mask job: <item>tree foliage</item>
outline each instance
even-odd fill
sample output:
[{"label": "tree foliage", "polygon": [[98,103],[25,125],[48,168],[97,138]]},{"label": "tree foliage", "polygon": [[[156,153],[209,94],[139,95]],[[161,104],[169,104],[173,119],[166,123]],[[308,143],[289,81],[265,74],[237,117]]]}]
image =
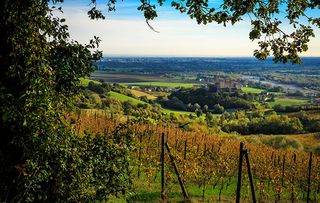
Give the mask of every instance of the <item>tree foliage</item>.
[{"label": "tree foliage", "polygon": [[[68,27],[64,24],[65,20],[56,17],[53,12],[62,12],[61,8],[50,7],[48,1],[36,0],[5,0],[0,2],[0,100],[1,135],[0,148],[0,202],[84,202],[95,199],[106,199],[108,195],[126,191],[129,185],[128,172],[128,156],[131,144],[129,140],[122,140],[123,135],[121,130],[114,132],[112,142],[103,135],[94,138],[90,134],[80,138],[72,129],[66,116],[66,112],[70,109],[74,96],[78,93],[80,77],[88,76],[94,67],[95,61],[101,56],[101,52],[96,50],[100,38],[94,37],[87,45],[83,45],[69,38]],[[126,138],[130,138],[131,134],[126,132]],[[55,0],[51,3],[63,2]]]}]

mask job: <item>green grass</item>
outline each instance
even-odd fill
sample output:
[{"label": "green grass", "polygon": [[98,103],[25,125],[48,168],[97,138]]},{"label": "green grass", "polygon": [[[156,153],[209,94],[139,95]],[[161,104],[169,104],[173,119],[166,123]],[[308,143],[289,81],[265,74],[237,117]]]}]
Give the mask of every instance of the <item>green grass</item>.
[{"label": "green grass", "polygon": [[272,107],[276,105],[289,106],[297,105],[308,104],[309,102],[308,100],[304,99],[293,98],[285,97],[277,97],[274,102],[269,102],[269,103]]},{"label": "green grass", "polygon": [[127,101],[131,101],[134,105],[135,103],[135,105],[140,103],[141,104],[147,104],[147,103],[137,99],[121,94],[116,92],[110,91],[108,94],[113,97],[121,101],[122,102]]},{"label": "green grass", "polygon": [[286,94],[283,92],[269,92],[269,94],[272,94],[278,96],[282,96]]},{"label": "green grass", "polygon": [[86,78],[81,78],[79,79],[80,81],[80,85],[84,87],[88,86],[89,82],[94,82],[96,84],[102,84],[100,82]]},{"label": "green grass", "polygon": [[139,86],[150,86],[167,87],[173,88],[180,87],[190,88],[197,84],[187,83],[181,83],[165,82],[136,82],[132,83],[120,83],[124,85]]},{"label": "green grass", "polygon": [[195,115],[195,113],[194,112],[182,111],[167,109],[163,109],[163,112],[168,114],[172,113],[176,115],[187,115],[191,114]]},{"label": "green grass", "polygon": [[[163,202],[160,197],[161,195],[161,188],[160,173],[158,173],[156,178],[152,177],[148,178],[143,173],[140,178],[135,177],[133,181],[134,188],[135,192],[129,199],[133,202],[159,202]],[[170,188],[167,193],[167,198],[168,202],[179,202],[181,203],[190,201],[184,201],[184,199],[179,185],[177,182],[177,177],[174,175],[172,180],[168,182]],[[224,184],[221,191],[221,198],[222,202],[232,202],[232,197],[235,193],[236,189],[236,180],[233,176],[227,187],[227,183]],[[191,202],[203,202],[203,188],[197,184],[193,183],[187,183],[186,188],[191,198]],[[218,202],[219,193],[222,185],[220,183],[213,187],[212,184],[207,184],[204,196],[204,202]],[[109,200],[109,202],[118,203],[126,202],[124,197],[120,198],[113,198]],[[243,187],[241,192],[244,194],[249,192],[247,188]]]},{"label": "green grass", "polygon": [[[179,115],[185,116],[189,116],[190,114],[194,116],[195,118],[195,120],[199,120],[200,119],[204,120],[206,119],[206,115],[204,112],[200,117],[196,117],[196,116],[195,112],[183,111],[174,110],[168,109],[164,109],[163,107],[162,111],[167,114],[171,114],[172,113],[176,116],[181,116]],[[219,117],[222,115],[220,114],[213,114],[213,117]]]},{"label": "green grass", "polygon": [[247,93],[259,94],[260,93],[266,90],[256,88],[246,87],[242,87],[241,90]]},{"label": "green grass", "polygon": [[[267,90],[257,88],[247,87],[243,87],[240,89],[246,93],[261,94],[259,93],[263,92]],[[279,96],[285,94],[282,92],[269,92],[267,93],[277,95]]]}]

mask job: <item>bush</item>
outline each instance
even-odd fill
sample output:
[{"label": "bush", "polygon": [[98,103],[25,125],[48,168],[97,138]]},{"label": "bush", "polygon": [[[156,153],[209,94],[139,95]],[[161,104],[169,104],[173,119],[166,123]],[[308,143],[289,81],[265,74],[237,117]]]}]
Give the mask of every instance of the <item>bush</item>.
[{"label": "bush", "polygon": [[95,200],[107,200],[109,195],[114,195],[125,194],[130,187],[131,183],[129,168],[130,153],[133,141],[133,132],[124,126],[119,126],[115,131],[108,135],[101,134],[96,136],[88,135],[81,137],[75,135],[71,135],[62,129],[48,137],[44,137],[31,141],[39,147],[32,151],[33,155],[31,159],[26,160],[26,164],[19,169],[23,171],[22,180],[18,187],[24,192],[23,196],[16,196],[17,200],[22,199],[26,202],[89,202]]},{"label": "bush", "polygon": [[255,136],[246,136],[245,139],[245,141],[250,143],[261,144],[261,140],[257,137]]},{"label": "bush", "polygon": [[96,84],[92,81],[91,80],[88,84],[88,89],[98,94],[103,94],[107,91],[99,84]]},{"label": "bush", "polygon": [[262,143],[266,145],[270,146],[277,149],[295,149],[302,150],[303,148],[302,144],[298,141],[294,139],[290,138],[289,138],[286,136],[269,136],[261,139]]},{"label": "bush", "polygon": [[89,98],[90,103],[94,106],[98,108],[102,106],[102,102],[100,96],[97,94],[94,93],[90,95]]},{"label": "bush", "polygon": [[320,121],[312,121],[310,122],[306,125],[306,129],[310,132],[320,132]]},{"label": "bush", "polygon": [[221,114],[224,112],[224,107],[219,104],[215,104],[213,107],[214,111],[214,113]]},{"label": "bush", "polygon": [[317,145],[313,147],[313,152],[318,155],[320,155],[320,144],[317,144]]}]

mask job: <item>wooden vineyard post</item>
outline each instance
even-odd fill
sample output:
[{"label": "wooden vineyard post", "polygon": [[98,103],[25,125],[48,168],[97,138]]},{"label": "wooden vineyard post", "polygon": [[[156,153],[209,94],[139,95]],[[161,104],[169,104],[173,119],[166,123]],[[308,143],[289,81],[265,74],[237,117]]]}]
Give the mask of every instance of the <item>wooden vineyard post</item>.
[{"label": "wooden vineyard post", "polygon": [[[291,188],[291,202],[294,202],[295,201],[295,197],[294,195],[295,187],[294,189],[295,185],[294,187],[295,178],[295,174],[293,173],[292,177]],[[296,155],[295,153],[293,157],[294,167],[294,171],[296,169],[295,164],[296,166]]]},{"label": "wooden vineyard post", "polygon": [[188,159],[187,158],[187,139],[185,140],[184,151],[184,160]]},{"label": "wooden vineyard post", "polygon": [[174,149],[177,150],[178,146],[178,138],[177,140],[176,138],[175,143]]},{"label": "wooden vineyard post", "polygon": [[251,191],[252,197],[252,199],[253,203],[256,203],[256,197],[254,188],[254,184],[252,175],[251,170],[249,159],[248,151],[246,149],[245,151],[245,158],[247,165],[248,174],[249,178]]},{"label": "wooden vineyard post", "polygon": [[245,150],[242,142],[240,144],[240,149],[238,171],[238,178],[236,196],[236,203],[240,203],[241,193],[241,188],[242,172],[243,158],[245,155],[245,159],[247,167],[250,184],[250,186],[252,197],[252,202],[255,203],[256,203],[256,197],[254,187],[254,183],[252,174],[251,169],[248,152],[246,149]]},{"label": "wooden vineyard post", "polygon": [[285,164],[286,155],[283,155],[282,169],[282,176],[281,180],[282,184],[282,187],[284,187],[284,178]]},{"label": "wooden vineyard post", "polygon": [[139,143],[140,147],[139,145],[138,158],[138,163],[139,161],[138,170],[138,178],[140,178],[140,170],[141,162],[140,164],[141,160],[142,146],[142,133],[140,133],[139,139]]},{"label": "wooden vineyard post", "polygon": [[166,148],[169,154],[170,159],[173,165],[176,175],[177,175],[180,186],[185,199],[189,200],[190,198],[187,191],[185,186],[181,178],[176,164],[173,156],[171,153],[169,144],[168,143],[167,141],[166,143]]},{"label": "wooden vineyard post", "polygon": [[309,203],[310,199],[310,192],[311,180],[312,164],[312,152],[310,152],[309,162],[308,169],[308,181],[307,196],[307,203]]},{"label": "wooden vineyard post", "polygon": [[242,170],[243,154],[243,144],[241,141],[240,146],[240,152],[239,156],[238,169],[238,180],[237,184],[236,197],[236,203],[240,203],[241,189],[241,182]]},{"label": "wooden vineyard post", "polygon": [[161,146],[161,135],[159,133],[158,140],[158,146]]},{"label": "wooden vineyard post", "polygon": [[164,140],[165,136],[163,132],[161,138],[161,199],[164,200],[165,200],[165,193],[164,189],[165,185],[165,162],[164,157],[165,159],[164,154]]}]

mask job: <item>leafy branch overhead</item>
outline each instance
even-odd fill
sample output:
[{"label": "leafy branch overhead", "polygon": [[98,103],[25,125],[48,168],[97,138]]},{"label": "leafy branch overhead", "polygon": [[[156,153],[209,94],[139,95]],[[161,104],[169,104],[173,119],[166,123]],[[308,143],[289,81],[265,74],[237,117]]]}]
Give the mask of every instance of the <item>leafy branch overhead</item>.
[{"label": "leafy branch overhead", "polygon": [[[300,53],[308,51],[308,44],[311,38],[315,37],[314,32],[314,28],[320,28],[320,17],[308,16],[308,12],[313,11],[320,12],[320,0],[301,0],[297,1],[285,0],[227,0],[221,1],[221,5],[213,6],[209,0],[181,0],[170,2],[172,7],[182,13],[186,13],[191,19],[195,19],[198,24],[206,24],[214,22],[225,25],[230,24],[232,25],[240,21],[245,17],[250,18],[252,27],[248,37],[252,40],[258,40],[259,49],[254,51],[254,56],[261,60],[265,60],[269,56],[274,55],[274,62],[282,62],[301,63]],[[157,6],[162,6],[165,1],[159,0],[151,2],[150,0],[141,0],[141,4],[137,9],[143,12],[146,20],[153,20],[158,17],[157,10]],[[88,14],[93,19],[105,18],[103,13],[97,7],[96,0],[91,0],[92,6]],[[109,11],[116,11],[116,0],[108,0],[107,5]]]}]

